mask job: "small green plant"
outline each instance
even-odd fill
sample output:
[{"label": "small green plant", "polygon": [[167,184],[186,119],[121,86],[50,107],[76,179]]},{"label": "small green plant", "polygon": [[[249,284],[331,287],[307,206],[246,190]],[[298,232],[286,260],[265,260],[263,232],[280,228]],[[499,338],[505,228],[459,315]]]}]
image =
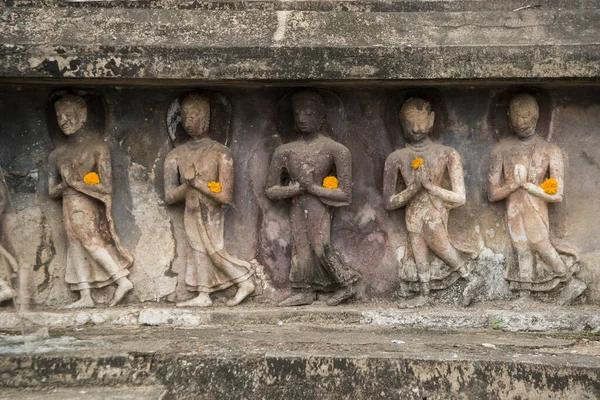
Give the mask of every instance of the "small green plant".
[{"label": "small green plant", "polygon": [[600,332],[595,332],[591,329],[590,328],[586,328],[580,335],[580,339],[586,339],[590,341],[600,341]]},{"label": "small green plant", "polygon": [[491,328],[495,330],[498,330],[503,328],[504,324],[502,321],[498,320],[492,320],[491,323]]}]

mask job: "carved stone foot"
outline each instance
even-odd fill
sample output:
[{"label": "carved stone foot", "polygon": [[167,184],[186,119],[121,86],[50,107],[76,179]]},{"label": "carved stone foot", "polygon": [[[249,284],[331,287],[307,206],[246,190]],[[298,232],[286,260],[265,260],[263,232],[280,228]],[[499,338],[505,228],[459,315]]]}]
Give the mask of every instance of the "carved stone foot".
[{"label": "carved stone foot", "polygon": [[73,309],[90,308],[94,307],[94,301],[90,298],[91,299],[85,298],[81,298],[81,299],[64,307],[64,308],[69,309]]},{"label": "carved stone foot", "polygon": [[316,299],[316,293],[309,290],[304,290],[306,291],[301,291],[292,295],[278,304],[278,306],[283,307],[299,306],[304,305],[309,305],[313,303]]},{"label": "carved stone foot", "polygon": [[116,305],[122,300],[126,293],[133,289],[133,285],[132,282],[125,278],[122,278],[119,282],[117,286],[117,288],[114,294],[113,298],[108,306],[112,307]]},{"label": "carved stone foot", "polygon": [[587,287],[586,283],[576,278],[572,278],[567,284],[563,290],[559,299],[558,304],[562,306],[568,305],[585,291]]},{"label": "carved stone foot", "polygon": [[201,292],[198,296],[190,300],[184,301],[185,302],[180,302],[175,305],[178,307],[209,307],[213,305],[213,303],[208,293]]},{"label": "carved stone foot", "polygon": [[484,285],[484,282],[482,278],[476,275],[470,275],[473,277],[469,281],[463,292],[463,296],[461,304],[464,308],[470,305],[476,294],[478,289]]},{"label": "carved stone foot", "polygon": [[355,295],[356,291],[355,287],[351,285],[337,290],[330,299],[327,300],[327,305],[331,306],[335,306],[349,299]]},{"label": "carved stone foot", "polygon": [[525,309],[536,306],[536,301],[531,298],[531,297],[527,296],[525,297],[521,297],[513,302],[510,307],[511,309],[516,310]]},{"label": "carved stone foot", "polygon": [[250,278],[238,284],[238,289],[234,298],[230,300],[225,304],[230,307],[238,305],[240,303],[247,297],[254,292],[255,286],[251,278]]},{"label": "carved stone foot", "polygon": [[16,291],[15,291],[7,285],[5,286],[0,286],[0,303],[1,303],[5,301],[13,299],[17,295]]},{"label": "carved stone foot", "polygon": [[399,306],[399,308],[416,308],[425,306],[429,304],[430,302],[429,297],[421,295],[418,296],[412,299],[402,302]]}]

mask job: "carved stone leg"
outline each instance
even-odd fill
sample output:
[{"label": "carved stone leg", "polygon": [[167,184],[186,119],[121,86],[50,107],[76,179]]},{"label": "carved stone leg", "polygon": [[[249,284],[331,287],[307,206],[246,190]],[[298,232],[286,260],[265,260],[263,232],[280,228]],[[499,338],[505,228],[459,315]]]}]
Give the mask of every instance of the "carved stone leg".
[{"label": "carved stone leg", "polygon": [[10,300],[16,297],[17,293],[11,288],[7,282],[1,279],[0,280],[0,303]]},{"label": "carved stone leg", "polygon": [[532,244],[535,249],[544,262],[554,271],[554,273],[560,276],[565,275],[567,271],[567,268],[556,249],[552,244],[548,238],[540,242]]},{"label": "carved stone leg", "polygon": [[361,277],[360,273],[348,267],[343,261],[338,252],[335,251],[330,244],[323,245],[323,252],[321,260],[325,268],[333,278],[336,284],[340,286],[333,295],[327,302],[328,305],[333,306],[337,305],[353,297],[356,293],[355,284]]},{"label": "carved stone leg", "polygon": [[458,251],[450,241],[445,225],[440,221],[437,211],[434,217],[438,217],[427,221],[423,226],[423,232],[422,234],[427,247],[439,258],[452,268],[454,270],[463,266],[470,259],[465,255]]},{"label": "carved stone leg", "polygon": [[519,293],[519,299],[515,300],[512,305],[511,308],[516,310],[529,307],[530,306],[535,305],[535,301],[532,299],[530,290],[520,290]]},{"label": "carved stone leg", "polygon": [[402,303],[399,307],[404,308],[412,308],[424,306],[429,303],[429,296],[430,286],[429,282],[430,278],[430,271],[428,257],[428,247],[425,238],[420,234],[411,232],[409,235],[409,239],[417,267],[418,274],[421,286],[419,295],[415,298]]},{"label": "carved stone leg", "polygon": [[[106,248],[94,249],[86,246],[88,251],[95,261],[97,261],[104,269],[108,274],[112,276],[118,273],[121,269],[111,254]],[[116,280],[117,288],[109,305],[114,306],[122,300],[126,293],[133,289],[133,285],[131,281],[125,277],[122,277]]]},{"label": "carved stone leg", "polygon": [[470,273],[470,274],[462,276],[468,281],[468,283],[463,292],[462,306],[466,307],[470,305],[477,292],[478,289],[482,287],[484,283],[483,279],[474,273]]}]

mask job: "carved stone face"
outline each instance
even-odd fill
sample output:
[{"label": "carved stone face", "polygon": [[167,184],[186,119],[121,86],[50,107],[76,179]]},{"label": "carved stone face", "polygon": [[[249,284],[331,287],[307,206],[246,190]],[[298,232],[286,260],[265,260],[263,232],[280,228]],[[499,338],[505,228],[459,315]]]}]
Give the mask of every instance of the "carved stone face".
[{"label": "carved stone face", "polygon": [[77,132],[86,124],[87,118],[87,110],[83,99],[73,96],[65,97],[65,98],[58,100],[55,104],[55,110],[59,127],[65,135],[71,135]]},{"label": "carved stone face", "polygon": [[308,95],[301,95],[294,97],[292,102],[295,128],[299,133],[304,134],[312,133],[318,131],[323,124],[325,116],[324,115],[323,105],[321,104],[315,99]]},{"label": "carved stone face", "polygon": [[423,140],[431,132],[434,123],[435,113],[431,111],[429,105],[419,100],[413,101],[413,99],[409,99],[406,105],[402,107],[400,114],[400,122],[407,139],[412,142],[417,142]]},{"label": "carved stone face", "polygon": [[203,98],[199,97],[197,98],[187,99],[183,101],[181,109],[182,119],[182,124],[185,130],[191,137],[196,138],[202,136],[208,132],[210,121],[210,104]]},{"label": "carved stone face", "polygon": [[538,108],[534,98],[530,96],[518,96],[509,103],[509,120],[512,131],[521,138],[528,138],[534,134],[539,114]]}]

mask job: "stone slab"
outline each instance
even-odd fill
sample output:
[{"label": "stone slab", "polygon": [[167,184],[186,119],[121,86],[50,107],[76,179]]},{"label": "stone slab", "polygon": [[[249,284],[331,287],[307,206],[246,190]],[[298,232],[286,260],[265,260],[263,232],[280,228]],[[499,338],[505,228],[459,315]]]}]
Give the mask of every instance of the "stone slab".
[{"label": "stone slab", "polygon": [[[0,387],[12,389],[94,387],[166,387],[166,398],[236,398],[255,399],[270,398],[358,398],[448,399],[450,394],[454,398],[524,398],[532,399],[600,398],[600,343],[575,336],[515,333],[495,331],[448,332],[400,329],[396,327],[304,324],[258,325],[241,323],[235,326],[220,325],[190,328],[174,327],[141,327],[133,329],[88,326],[69,330],[55,331],[40,346],[51,350],[41,353],[22,354],[17,347],[0,347]],[[62,337],[69,337],[73,350],[62,345],[53,352],[51,346]]]},{"label": "stone slab", "polygon": [[600,74],[600,9],[530,9],[518,11],[411,12],[392,12],[380,13],[325,11],[200,10],[117,8],[50,8],[8,7],[2,12],[0,20],[0,77],[13,79],[36,78],[70,79],[75,78],[139,81],[156,80],[249,81],[414,80],[575,79],[596,80]]},{"label": "stone slab", "polygon": [[520,0],[507,0],[499,1],[477,0],[392,0],[385,1],[371,0],[249,0],[242,1],[233,0],[6,0],[7,5],[11,7],[70,7],[167,9],[236,10],[289,11],[299,10],[310,11],[378,12],[419,12],[452,11],[511,11],[521,9],[575,9],[598,8],[599,4],[598,0],[539,0],[532,4],[527,4]]},{"label": "stone slab", "polygon": [[369,305],[347,305],[334,308],[319,306],[291,308],[241,306],[234,309],[219,307],[203,310],[168,308],[142,308],[130,307],[119,309],[108,309],[50,312],[31,312],[20,314],[7,311],[0,312],[0,329],[18,329],[23,326],[28,329],[32,327],[47,327],[51,329],[70,328],[88,326],[153,326],[196,327],[218,325],[234,326],[241,323],[271,326],[292,324],[355,325],[408,327],[408,328],[446,330],[473,329],[492,329],[515,332],[600,332],[600,315],[591,307],[573,307],[561,310],[548,307],[536,310],[489,309],[483,306],[470,309],[461,309],[438,307],[426,310],[406,310],[384,306],[376,308]]},{"label": "stone slab", "polygon": [[87,400],[136,400],[140,399],[149,400],[158,400],[164,398],[165,389],[160,387],[124,387],[118,388],[96,387],[81,387],[79,388],[68,388],[37,390],[3,389],[0,395],[0,399],[5,400],[13,399],[28,400],[61,400],[80,399],[84,398]]}]

